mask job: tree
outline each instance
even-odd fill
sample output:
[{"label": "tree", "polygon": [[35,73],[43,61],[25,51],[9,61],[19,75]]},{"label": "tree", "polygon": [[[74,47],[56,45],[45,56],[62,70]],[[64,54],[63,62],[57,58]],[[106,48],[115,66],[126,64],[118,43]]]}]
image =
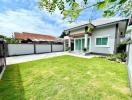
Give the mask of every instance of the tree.
[{"label": "tree", "polygon": [[0,40],[2,38],[3,39],[6,37],[2,35],[0,35]]},{"label": "tree", "polygon": [[63,37],[68,35],[63,31],[61,35],[60,34],[60,38],[65,38]]},{"label": "tree", "polygon": [[62,14],[64,15],[64,19],[67,18],[69,19],[69,22],[72,22],[76,20],[80,14],[80,13],[86,9],[88,9],[92,7],[96,7],[95,8],[103,10],[103,16],[107,17],[108,16],[113,16],[117,15],[119,16],[128,17],[132,16],[132,0],[94,0],[94,2],[90,3],[92,2],[89,2],[93,0],[82,0],[82,2],[78,2],[75,0],[40,0],[39,4],[38,2],[40,8],[42,9],[46,9],[48,12],[52,13],[57,9],[59,9],[61,13]]},{"label": "tree", "polygon": [[12,43],[10,44],[14,43],[12,44],[16,43],[19,43],[19,40],[18,39],[10,38],[5,37],[5,42],[8,43]]},{"label": "tree", "polygon": [[5,39],[5,43],[19,43],[19,40],[13,38],[5,37],[7,36],[0,35],[0,39],[1,37],[4,41]]}]

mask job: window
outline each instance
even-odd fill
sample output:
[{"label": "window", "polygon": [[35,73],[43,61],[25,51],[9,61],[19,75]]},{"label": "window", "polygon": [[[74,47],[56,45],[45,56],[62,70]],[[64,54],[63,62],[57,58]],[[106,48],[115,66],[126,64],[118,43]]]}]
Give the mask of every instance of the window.
[{"label": "window", "polygon": [[108,44],[108,37],[104,37],[102,38],[96,38],[96,45],[103,45],[104,46]]}]

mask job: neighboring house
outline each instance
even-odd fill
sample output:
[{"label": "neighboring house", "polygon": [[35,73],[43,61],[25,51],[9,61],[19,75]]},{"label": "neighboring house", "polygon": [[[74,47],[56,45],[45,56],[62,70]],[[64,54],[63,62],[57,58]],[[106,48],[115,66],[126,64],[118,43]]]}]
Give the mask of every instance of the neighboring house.
[{"label": "neighboring house", "polygon": [[[86,51],[90,53],[109,54],[115,54],[118,46],[119,46],[120,42],[120,36],[122,36],[126,31],[129,19],[111,18],[103,18],[101,19],[100,19],[92,21],[91,25],[85,24],[80,25],[72,27],[72,28],[65,30],[66,32],[70,32],[69,38],[66,38],[64,42],[65,47],[65,51],[68,46],[69,49],[69,47],[75,52],[83,52],[84,48],[88,50]],[[93,30],[91,33],[89,33],[87,32],[88,26],[94,29]]]},{"label": "neighboring house", "polygon": [[18,39],[22,42],[27,43],[31,42],[42,43],[52,42],[56,42],[57,40],[57,38],[53,36],[49,35],[37,34],[25,32],[20,33],[18,32],[14,32],[14,38],[17,39]]}]

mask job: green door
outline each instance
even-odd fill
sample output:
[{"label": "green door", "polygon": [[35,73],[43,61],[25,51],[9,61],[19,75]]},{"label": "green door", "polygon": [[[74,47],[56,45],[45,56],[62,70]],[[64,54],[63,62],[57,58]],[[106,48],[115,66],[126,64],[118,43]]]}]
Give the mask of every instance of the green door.
[{"label": "green door", "polygon": [[76,50],[81,50],[81,39],[77,39],[75,40],[76,44]]},{"label": "green door", "polygon": [[82,50],[84,49],[85,43],[84,45],[85,41],[83,37],[82,42]]},{"label": "green door", "polygon": [[[85,39],[83,38],[81,39],[76,39],[75,42],[75,50],[81,51],[82,50],[83,51],[85,44]],[[88,48],[86,49],[89,49],[89,37],[87,43],[88,47],[87,45]]]}]

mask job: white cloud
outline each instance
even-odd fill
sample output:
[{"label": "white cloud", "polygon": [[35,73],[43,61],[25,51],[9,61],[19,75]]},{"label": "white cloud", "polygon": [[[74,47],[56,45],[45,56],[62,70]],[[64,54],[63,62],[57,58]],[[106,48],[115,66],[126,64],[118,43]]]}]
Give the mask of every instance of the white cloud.
[{"label": "white cloud", "polygon": [[[64,16],[61,15],[59,10],[56,10],[52,15],[45,11],[46,10],[42,11],[41,12],[37,5],[38,0],[6,0],[2,0],[4,3],[2,7],[4,8],[4,11],[1,11],[0,14],[0,34],[6,35],[7,36],[11,36],[13,32],[30,32],[44,34],[48,34],[56,36],[59,36],[63,30],[78,23],[79,21],[79,23],[84,20],[88,20],[89,13],[88,12],[84,12],[84,13],[80,15],[79,20],[75,22],[70,25],[67,21],[62,20],[62,17]],[[78,0],[79,2],[82,0]]]},{"label": "white cloud", "polygon": [[62,16],[60,16],[60,15],[57,11],[52,15],[49,14],[44,11],[45,12],[40,12],[33,10],[32,11],[30,10],[20,9],[15,11],[9,10],[5,11],[7,12],[0,13],[0,34],[3,34],[9,36],[13,35],[10,33],[17,32],[32,32],[37,33],[48,34],[56,36],[59,36],[65,27],[68,27],[68,24],[64,21],[62,20]]}]

